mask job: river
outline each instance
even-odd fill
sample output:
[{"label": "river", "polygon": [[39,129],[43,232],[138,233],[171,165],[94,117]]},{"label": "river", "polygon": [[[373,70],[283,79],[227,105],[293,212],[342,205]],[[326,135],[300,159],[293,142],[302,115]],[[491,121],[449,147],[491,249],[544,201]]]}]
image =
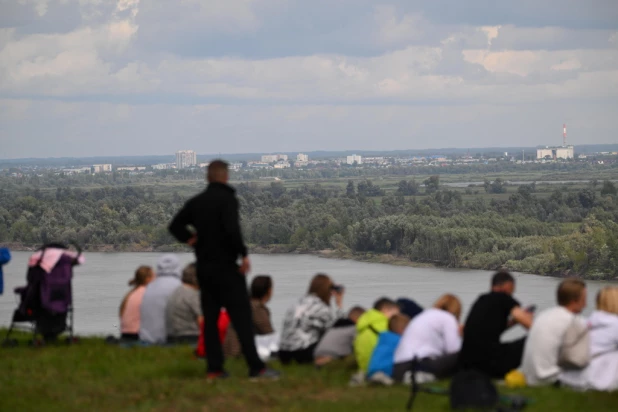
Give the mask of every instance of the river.
[{"label": "river", "polygon": [[[285,310],[296,302],[306,291],[310,278],[317,272],[327,273],[338,283],[344,284],[346,288],[344,303],[346,309],[357,304],[369,308],[380,295],[395,298],[406,296],[415,300],[424,306],[430,305],[440,294],[448,292],[455,293],[462,300],[465,315],[477,296],[488,289],[492,273],[488,271],[405,267],[321,258],[309,255],[252,255],[253,274],[270,274],[274,281],[274,297],[269,304],[275,328],[280,330]],[[75,330],[77,335],[105,335],[118,333],[118,309],[121,299],[128,290],[127,283],[137,267],[143,264],[155,266],[159,253],[87,253],[85,264],[76,268],[73,282],[75,314]],[[516,274],[517,290],[515,296],[523,305],[534,304],[541,310],[555,304],[555,290],[560,279],[526,274]],[[8,326],[13,312],[17,305],[17,296],[13,294],[13,289],[25,283],[26,265],[30,252],[14,252],[12,261],[4,267],[5,293],[0,298],[0,326]],[[588,281],[588,296],[589,304],[586,313],[593,309],[597,291],[609,282]],[[520,327],[506,333],[505,338],[515,337],[524,333]],[[181,261],[186,264],[194,260],[191,254],[179,254]]]}]

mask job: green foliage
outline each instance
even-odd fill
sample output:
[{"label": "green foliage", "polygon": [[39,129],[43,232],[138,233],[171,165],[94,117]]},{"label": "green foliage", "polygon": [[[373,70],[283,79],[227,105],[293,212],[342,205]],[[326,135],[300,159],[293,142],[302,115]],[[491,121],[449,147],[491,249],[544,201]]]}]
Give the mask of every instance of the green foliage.
[{"label": "green foliage", "polygon": [[[440,189],[439,176],[435,175],[425,180],[427,194],[419,195],[416,180],[401,180],[387,195],[384,189],[368,179],[336,185],[301,182],[291,186],[276,182],[259,185],[255,183],[241,183],[236,186],[240,204],[245,238],[252,245],[306,251],[333,249],[344,255],[388,254],[418,262],[432,262],[443,266],[493,269],[505,265],[514,270],[544,274],[578,273],[585,276],[613,278],[618,275],[618,199],[611,195],[599,196],[590,186],[580,189],[557,188],[551,194],[538,192],[535,184],[521,186],[509,195],[494,196],[491,200],[484,194],[464,199],[461,191]],[[168,222],[189,197],[203,188],[203,184],[188,186],[126,186],[114,185],[90,188],[48,187],[50,181],[57,182],[60,177],[41,177],[35,186],[14,187],[14,179],[0,180],[0,242],[33,246],[48,241],[76,241],[90,248],[153,250],[178,247],[167,231]],[[504,187],[504,182],[499,178],[487,186],[489,190],[496,185]]]}]

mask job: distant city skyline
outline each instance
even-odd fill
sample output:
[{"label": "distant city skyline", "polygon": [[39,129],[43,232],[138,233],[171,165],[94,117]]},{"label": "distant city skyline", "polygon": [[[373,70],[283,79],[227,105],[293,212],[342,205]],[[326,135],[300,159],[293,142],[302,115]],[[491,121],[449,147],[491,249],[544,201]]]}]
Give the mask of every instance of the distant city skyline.
[{"label": "distant city skyline", "polygon": [[453,1],[449,0],[354,0],[291,2],[278,0],[168,1],[21,0],[3,2],[0,18],[0,158],[114,156],[175,153],[182,146],[200,153],[305,153],[318,150],[339,151],[416,150],[445,147],[472,147],[561,146],[563,123],[569,125],[569,145],[618,143],[614,117],[618,110],[618,8],[615,0],[525,0],[488,4],[486,0]]}]

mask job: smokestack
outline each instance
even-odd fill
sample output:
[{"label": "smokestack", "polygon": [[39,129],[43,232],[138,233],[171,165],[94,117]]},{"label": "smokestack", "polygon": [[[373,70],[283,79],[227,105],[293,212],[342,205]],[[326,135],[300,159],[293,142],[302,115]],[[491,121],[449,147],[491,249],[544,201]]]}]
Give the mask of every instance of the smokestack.
[{"label": "smokestack", "polygon": [[563,146],[567,147],[566,146],[567,134],[566,124],[563,124]]}]

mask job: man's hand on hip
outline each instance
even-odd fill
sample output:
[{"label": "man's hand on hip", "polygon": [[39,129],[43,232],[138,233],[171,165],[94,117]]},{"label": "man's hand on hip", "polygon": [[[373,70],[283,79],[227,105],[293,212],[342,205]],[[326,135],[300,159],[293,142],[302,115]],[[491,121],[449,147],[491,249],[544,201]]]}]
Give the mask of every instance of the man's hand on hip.
[{"label": "man's hand on hip", "polygon": [[248,256],[243,258],[242,263],[239,269],[239,272],[244,275],[246,276],[250,271],[251,270],[251,266],[250,261]]}]

